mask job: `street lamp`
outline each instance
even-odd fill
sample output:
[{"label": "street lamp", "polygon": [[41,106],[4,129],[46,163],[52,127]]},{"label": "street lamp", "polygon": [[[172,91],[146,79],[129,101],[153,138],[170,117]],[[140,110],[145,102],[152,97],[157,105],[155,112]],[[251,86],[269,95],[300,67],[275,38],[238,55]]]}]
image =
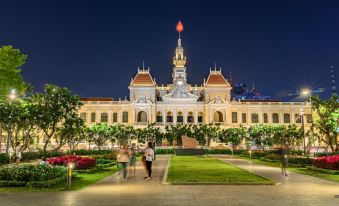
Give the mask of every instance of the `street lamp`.
[{"label": "street lamp", "polygon": [[[6,149],[6,154],[8,154],[9,150],[9,148],[10,144],[9,144],[11,137],[11,121],[10,119],[8,126],[9,132],[7,134]],[[9,95],[9,104],[16,99],[17,96],[16,91],[15,89],[11,89]],[[11,113],[10,116],[9,118],[11,118]]]},{"label": "street lamp", "polygon": [[305,116],[304,111],[302,107],[300,110],[300,115],[302,126],[303,139],[304,139],[303,143],[304,151],[304,155],[306,155],[306,140],[305,131],[304,118],[304,114]]},{"label": "street lamp", "polygon": [[71,163],[68,163],[67,171],[68,189],[71,189],[72,177],[72,171],[74,167],[74,163],[73,162],[69,162]]}]

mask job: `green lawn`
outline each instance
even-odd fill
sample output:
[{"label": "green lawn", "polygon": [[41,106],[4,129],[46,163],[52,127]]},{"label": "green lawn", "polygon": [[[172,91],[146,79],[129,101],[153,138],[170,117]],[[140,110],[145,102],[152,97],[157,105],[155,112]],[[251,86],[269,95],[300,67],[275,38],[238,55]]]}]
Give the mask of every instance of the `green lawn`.
[{"label": "green lawn", "polygon": [[[72,186],[71,190],[73,191],[78,190],[95,183],[115,173],[121,169],[116,167],[118,166],[112,166],[114,167],[109,167],[101,170],[93,174],[77,174],[72,180]],[[53,186],[55,187],[49,188],[36,188],[16,187],[0,187],[0,192],[7,191],[64,191],[68,190],[67,187],[66,182]]]},{"label": "green lawn", "polygon": [[173,156],[171,162],[168,174],[167,181],[172,184],[273,184],[273,181],[263,177],[254,174],[226,163],[220,161],[206,156]]},{"label": "green lawn", "polygon": [[[316,171],[309,170],[306,168],[289,166],[287,170],[292,171],[298,173],[312,176],[328,180],[332,181],[339,182],[339,175],[338,175],[323,173]],[[247,157],[237,156],[244,159],[250,160],[254,162],[263,164],[269,166],[276,167],[280,167],[280,163],[278,162],[269,162],[258,159],[251,159]]]}]

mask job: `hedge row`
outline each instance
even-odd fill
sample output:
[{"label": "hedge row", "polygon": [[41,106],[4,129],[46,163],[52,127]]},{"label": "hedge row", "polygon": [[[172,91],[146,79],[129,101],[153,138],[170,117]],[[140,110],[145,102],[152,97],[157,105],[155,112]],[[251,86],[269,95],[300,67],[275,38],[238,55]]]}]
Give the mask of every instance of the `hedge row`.
[{"label": "hedge row", "polygon": [[318,168],[314,166],[306,166],[307,169],[310,170],[318,172],[330,174],[339,175],[339,171],[337,170],[333,170]]}]

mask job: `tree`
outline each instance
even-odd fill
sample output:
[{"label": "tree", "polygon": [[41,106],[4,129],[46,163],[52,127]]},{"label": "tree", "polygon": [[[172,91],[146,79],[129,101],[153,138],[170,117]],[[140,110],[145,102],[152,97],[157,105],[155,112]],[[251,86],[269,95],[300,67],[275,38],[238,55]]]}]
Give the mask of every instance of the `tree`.
[{"label": "tree", "polygon": [[47,84],[45,87],[45,93],[37,93],[32,96],[33,102],[36,106],[39,113],[37,117],[37,123],[39,127],[43,132],[45,136],[45,144],[42,151],[46,152],[47,148],[51,138],[53,138],[56,132],[60,126],[64,123],[66,119],[71,118],[78,115],[78,111],[82,104],[80,100],[79,96],[73,95],[69,89],[65,88],[59,87],[52,85]]},{"label": "tree", "polygon": [[204,134],[206,134],[207,140],[207,144],[209,147],[212,140],[216,140],[218,138],[219,134],[220,126],[218,125],[214,125],[210,124],[207,128],[207,130],[203,132],[207,132]]},{"label": "tree", "polygon": [[271,146],[273,143],[272,135],[273,131],[272,127],[267,125],[253,125],[255,126],[251,126],[248,130],[248,134],[251,140],[253,140],[257,146],[261,148],[264,152],[265,149],[265,146]]},{"label": "tree", "polygon": [[11,46],[4,46],[0,48],[0,98],[4,98],[8,96],[10,89],[14,89],[16,90],[18,94],[23,95],[30,87],[23,79],[21,75],[21,71],[20,67],[25,63],[27,57],[26,55],[21,53],[19,49],[15,49]]},{"label": "tree", "polygon": [[114,127],[111,127],[109,128],[106,123],[98,123],[90,127],[91,133],[91,137],[93,137],[93,141],[100,151],[101,149],[101,148],[104,144],[107,141],[114,135],[112,134],[116,131],[113,131]]},{"label": "tree", "polygon": [[313,127],[320,133],[321,141],[325,143],[330,148],[333,153],[339,151],[339,141],[338,136],[339,130],[338,132],[339,124],[339,103],[337,95],[333,95],[327,100],[322,100],[316,96],[311,97],[312,103],[312,108],[315,112],[313,123]]},{"label": "tree", "polygon": [[220,141],[226,143],[231,143],[231,146],[233,150],[236,150],[237,148],[243,141],[246,137],[247,132],[245,128],[244,127],[240,127],[238,128],[230,128],[224,129],[220,132],[219,137]]},{"label": "tree", "polygon": [[85,128],[83,120],[77,116],[74,116],[76,117],[66,119],[63,127],[59,129],[57,137],[58,136],[60,137],[59,144],[59,146],[54,150],[57,150],[61,148],[61,146],[67,143],[70,150],[71,155],[80,143],[86,139],[85,130]]}]

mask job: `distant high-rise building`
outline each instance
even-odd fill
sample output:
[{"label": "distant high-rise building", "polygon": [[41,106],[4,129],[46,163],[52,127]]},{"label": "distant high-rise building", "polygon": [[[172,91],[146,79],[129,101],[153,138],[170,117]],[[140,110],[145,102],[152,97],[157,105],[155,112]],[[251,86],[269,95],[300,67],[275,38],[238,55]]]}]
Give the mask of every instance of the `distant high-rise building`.
[{"label": "distant high-rise building", "polygon": [[334,66],[329,67],[331,68],[331,92],[333,94],[331,95],[336,94],[336,84],[334,70]]}]

